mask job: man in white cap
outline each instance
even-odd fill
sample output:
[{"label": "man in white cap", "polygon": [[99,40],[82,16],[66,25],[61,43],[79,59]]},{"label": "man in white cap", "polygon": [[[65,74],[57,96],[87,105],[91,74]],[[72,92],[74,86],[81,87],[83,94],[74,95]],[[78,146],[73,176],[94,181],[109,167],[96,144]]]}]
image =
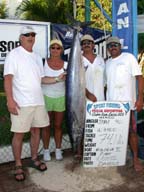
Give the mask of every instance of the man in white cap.
[{"label": "man in white cap", "polygon": [[92,36],[88,34],[85,35],[81,37],[81,45],[83,53],[83,58],[84,66],[86,70],[86,95],[89,100],[94,102],[99,101],[103,101],[104,99],[104,71],[105,65],[104,60],[100,55],[96,55],[94,52],[94,46],[95,48],[94,40]]},{"label": "man in white cap", "polygon": [[[129,143],[133,153],[133,159],[134,167],[136,171],[141,171],[143,168],[138,158],[138,140],[136,130],[136,122],[135,118],[134,113],[135,110],[139,112],[142,109],[143,105],[143,82],[141,70],[136,58],[130,53],[122,53],[121,50],[121,44],[119,38],[113,36],[107,39],[107,49],[111,56],[111,58],[107,60],[106,64],[106,68],[107,90],[107,100],[110,101],[128,101],[130,102],[131,110],[130,127],[129,132]],[[137,79],[138,81],[138,95],[136,99],[136,85],[135,80]]]},{"label": "man in white cap", "polygon": [[[86,34],[82,36],[81,41],[81,46],[83,53],[83,58],[82,56],[84,66],[85,68],[86,87],[86,98],[90,101],[94,102],[99,101],[103,101],[105,100],[104,95],[104,74],[105,64],[103,59],[100,55],[96,55],[94,52],[95,45],[94,40],[94,39],[90,34]],[[82,147],[83,149],[82,145],[78,150],[77,158],[78,157],[80,161],[82,157]]]},{"label": "man in white cap", "polygon": [[32,167],[40,171],[45,171],[47,168],[45,164],[38,159],[38,150],[40,139],[40,127],[45,127],[49,125],[49,120],[44,104],[44,100],[42,91],[41,86],[41,80],[44,83],[55,83],[57,78],[45,78],[44,76],[42,58],[37,54],[33,51],[33,47],[35,40],[36,33],[32,26],[25,26],[21,28],[19,37],[20,41],[20,46],[12,50],[7,56],[5,61],[4,70],[4,83],[7,100],[7,106],[11,116],[11,123],[12,121],[11,131],[14,133],[12,141],[12,145],[15,162],[15,179],[18,181],[23,181],[25,178],[25,174],[22,165],[21,157],[23,137],[26,132],[31,132],[31,137],[30,142],[32,159],[31,160],[31,167]]}]

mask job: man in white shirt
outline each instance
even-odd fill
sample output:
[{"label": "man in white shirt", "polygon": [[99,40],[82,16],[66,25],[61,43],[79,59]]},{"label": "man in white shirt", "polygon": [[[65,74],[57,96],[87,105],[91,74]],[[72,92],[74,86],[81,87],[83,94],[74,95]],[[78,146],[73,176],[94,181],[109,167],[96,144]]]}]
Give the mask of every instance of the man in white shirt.
[{"label": "man in white shirt", "polygon": [[[136,122],[134,112],[135,110],[139,112],[142,109],[143,105],[143,80],[141,70],[135,57],[130,53],[122,53],[121,50],[121,46],[120,41],[118,37],[110,37],[107,41],[107,49],[111,56],[111,58],[107,60],[106,65],[106,71],[107,93],[107,100],[110,101],[128,101],[130,102],[131,110],[130,127],[129,132],[129,143],[133,153],[133,159],[134,167],[136,171],[141,171],[143,168],[138,158],[138,139],[136,131]],[[138,95],[136,98],[136,78],[138,82]]]},{"label": "man in white shirt", "polygon": [[11,123],[12,121],[11,131],[14,133],[12,141],[12,145],[15,162],[15,179],[18,181],[23,181],[25,178],[25,173],[22,166],[21,155],[22,149],[22,145],[24,133],[31,131],[31,153],[32,157],[31,162],[31,167],[32,167],[40,171],[45,171],[47,168],[45,164],[41,162],[38,158],[38,150],[40,139],[40,127],[45,127],[49,125],[49,120],[45,109],[43,95],[41,87],[41,82],[43,75],[44,77],[42,58],[32,50],[35,40],[36,33],[31,26],[25,26],[21,28],[19,40],[20,39],[21,46],[14,49],[10,52],[6,58],[4,68],[4,83],[7,100],[7,106],[11,116]]},{"label": "man in white shirt", "polygon": [[88,34],[85,34],[81,39],[81,45],[83,53],[83,61],[85,69],[86,79],[86,95],[89,100],[94,102],[99,101],[104,101],[104,73],[105,65],[104,60],[100,55],[96,55],[94,52],[94,49],[95,45],[94,40],[92,36]]}]

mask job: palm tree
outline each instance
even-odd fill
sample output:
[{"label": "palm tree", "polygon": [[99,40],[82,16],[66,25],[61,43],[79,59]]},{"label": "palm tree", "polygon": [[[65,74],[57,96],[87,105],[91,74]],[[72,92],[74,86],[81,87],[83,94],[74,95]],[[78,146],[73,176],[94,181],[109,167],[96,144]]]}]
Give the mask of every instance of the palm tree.
[{"label": "palm tree", "polygon": [[68,0],[24,0],[18,7],[16,11],[16,16],[20,17],[22,19],[39,21],[43,21],[57,23],[68,23],[68,21],[65,15],[66,12],[72,13],[72,3]]},{"label": "palm tree", "polygon": [[8,9],[6,3],[4,1],[0,3],[0,18],[3,19],[7,18],[8,16]]}]

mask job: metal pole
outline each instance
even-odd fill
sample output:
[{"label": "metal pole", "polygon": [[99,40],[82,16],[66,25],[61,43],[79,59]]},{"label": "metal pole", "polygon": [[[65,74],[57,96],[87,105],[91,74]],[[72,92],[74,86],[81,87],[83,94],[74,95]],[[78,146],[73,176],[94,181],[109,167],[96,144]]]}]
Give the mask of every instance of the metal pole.
[{"label": "metal pole", "polygon": [[133,25],[133,53],[136,57],[137,59],[138,49],[138,39],[137,24],[137,0],[132,0],[132,14],[133,12],[132,16],[133,22],[132,21]]},{"label": "metal pole", "polygon": [[90,15],[91,17],[90,10],[90,0],[85,0],[85,21],[90,21]]},{"label": "metal pole", "polygon": [[73,0],[73,16],[75,20],[76,18],[76,8],[77,10],[76,0]]}]

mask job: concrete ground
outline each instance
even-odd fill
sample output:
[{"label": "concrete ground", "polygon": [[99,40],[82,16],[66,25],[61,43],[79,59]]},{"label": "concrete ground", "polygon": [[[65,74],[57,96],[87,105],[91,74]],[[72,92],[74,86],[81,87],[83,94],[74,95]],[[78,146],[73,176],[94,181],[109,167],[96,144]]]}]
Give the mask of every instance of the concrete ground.
[{"label": "concrete ground", "polygon": [[[13,174],[14,162],[10,162],[12,163],[2,164],[0,166],[0,192],[17,192],[15,191],[22,192],[63,192],[61,191],[57,191],[50,189],[45,189],[41,186],[36,185],[31,179],[28,168],[26,168],[27,179],[23,182],[19,182],[15,181]],[[133,168],[132,164],[129,162],[127,162],[126,166],[118,167],[117,168],[117,172],[120,174],[124,181],[121,185],[117,185],[111,186],[108,188],[101,190],[96,190],[96,189],[89,191],[80,191],[83,192],[143,192],[144,190],[144,172],[136,173]],[[68,151],[64,151],[64,158],[66,158],[70,156],[71,155]],[[29,163],[29,159],[25,159],[24,161],[23,159],[24,166],[27,167]],[[72,191],[68,191],[66,192],[70,192]],[[75,192],[77,191],[73,191],[71,192]]]}]

